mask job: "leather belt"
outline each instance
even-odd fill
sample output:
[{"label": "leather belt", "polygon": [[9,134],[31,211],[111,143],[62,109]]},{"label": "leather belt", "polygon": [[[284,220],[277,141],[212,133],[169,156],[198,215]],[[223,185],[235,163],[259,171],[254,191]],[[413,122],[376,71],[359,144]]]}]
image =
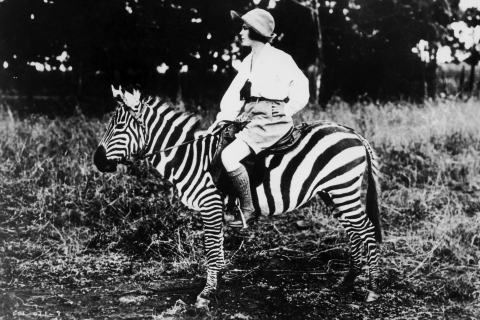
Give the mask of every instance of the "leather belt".
[{"label": "leather belt", "polygon": [[289,101],[289,99],[288,97],[283,100],[267,99],[269,98],[261,97],[255,97],[253,96],[245,99],[245,103],[256,102],[266,101],[279,102],[285,102],[285,103]]}]

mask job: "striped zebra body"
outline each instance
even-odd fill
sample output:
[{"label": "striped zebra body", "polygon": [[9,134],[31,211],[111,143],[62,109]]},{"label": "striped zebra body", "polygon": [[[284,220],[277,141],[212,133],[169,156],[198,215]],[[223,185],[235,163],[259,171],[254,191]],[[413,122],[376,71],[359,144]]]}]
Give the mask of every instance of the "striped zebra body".
[{"label": "striped zebra body", "polygon": [[[372,293],[376,290],[376,281],[378,274],[378,246],[376,240],[381,241],[378,220],[378,205],[375,219],[370,218],[368,198],[366,214],[360,201],[361,185],[364,172],[368,168],[371,199],[370,207],[375,207],[378,182],[378,168],[372,149],[366,140],[350,129],[331,122],[322,122],[313,127],[297,146],[290,153],[267,156],[265,180],[254,191],[255,206],[264,215],[281,214],[298,208],[321,192],[332,209],[335,216],[345,228],[350,239],[352,255],[351,269],[343,281],[343,286],[351,286],[361,269],[361,255],[366,247]],[[120,103],[95,153],[94,161],[100,171],[109,172],[114,171],[117,164],[139,156],[151,155],[148,160],[164,177],[174,184],[183,203],[189,207],[200,212],[203,221],[208,269],[206,286],[197,299],[197,306],[203,306],[217,287],[217,274],[224,266],[223,237],[223,223],[224,199],[215,186],[208,170],[219,142],[219,128],[210,135],[205,135],[195,138],[196,118],[191,115],[176,112],[167,105],[161,105],[157,99],[136,100],[126,93],[114,90],[114,95],[122,97]]]},{"label": "striped zebra body", "polygon": [[[356,134],[343,127],[330,122],[326,122],[317,126],[307,134],[295,149],[286,154],[268,156],[266,162],[267,172],[264,182],[256,190],[258,197],[258,206],[262,213],[270,215],[279,214],[291,211],[306,203],[319,192],[326,189],[331,190],[330,195],[337,195],[337,189],[333,186],[361,177],[366,168],[366,160],[365,147]],[[353,184],[351,188],[357,186]]]}]

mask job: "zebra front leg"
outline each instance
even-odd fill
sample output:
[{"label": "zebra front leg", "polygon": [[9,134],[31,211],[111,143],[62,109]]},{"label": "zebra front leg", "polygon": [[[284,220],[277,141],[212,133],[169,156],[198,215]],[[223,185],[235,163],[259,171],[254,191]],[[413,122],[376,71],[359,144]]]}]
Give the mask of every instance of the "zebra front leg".
[{"label": "zebra front leg", "polygon": [[218,271],[209,269],[207,272],[207,282],[204,288],[201,293],[197,296],[196,305],[195,303],[196,308],[203,309],[209,309],[209,303],[215,298],[217,291]]},{"label": "zebra front leg", "polygon": [[213,222],[204,219],[204,226],[205,238],[204,242],[207,259],[207,281],[205,286],[201,293],[197,296],[196,307],[199,308],[204,308],[208,309],[208,306],[211,301],[216,298],[218,283],[218,277],[219,271],[223,269],[225,264],[224,261],[223,240],[222,219],[222,213],[218,214],[219,218],[215,217]]}]

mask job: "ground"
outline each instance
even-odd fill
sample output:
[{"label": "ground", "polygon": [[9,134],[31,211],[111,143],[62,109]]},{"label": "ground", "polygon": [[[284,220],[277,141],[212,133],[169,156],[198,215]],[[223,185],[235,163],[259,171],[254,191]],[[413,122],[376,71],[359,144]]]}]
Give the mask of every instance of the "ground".
[{"label": "ground", "polygon": [[[290,219],[264,220],[252,231],[228,232],[226,244],[229,266],[222,279],[216,301],[211,302],[209,310],[199,310],[194,307],[196,296],[201,290],[205,282],[201,275],[175,271],[173,265],[153,259],[132,261],[130,256],[121,253],[93,252],[68,259],[60,258],[56,261],[37,259],[25,264],[20,274],[12,276],[10,284],[3,282],[1,291],[3,319],[228,319],[475,319],[479,317],[480,304],[478,300],[451,297],[447,299],[444,294],[448,283],[433,274],[421,279],[416,276],[410,277],[388,262],[388,257],[382,258],[381,296],[378,301],[371,303],[365,302],[366,275],[359,277],[355,292],[338,292],[332,288],[347,271],[346,239],[332,231],[323,230],[323,239],[318,239],[318,232],[313,232],[307,222]],[[266,249],[260,249],[267,239],[273,242],[286,244]],[[388,242],[382,245],[384,253],[393,252],[392,244]]]}]

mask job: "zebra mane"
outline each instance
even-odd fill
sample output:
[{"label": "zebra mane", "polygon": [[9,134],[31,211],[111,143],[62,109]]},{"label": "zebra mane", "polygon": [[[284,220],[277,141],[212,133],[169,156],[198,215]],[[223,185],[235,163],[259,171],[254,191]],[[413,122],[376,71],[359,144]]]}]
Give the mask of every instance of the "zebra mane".
[{"label": "zebra mane", "polygon": [[141,99],[141,104],[149,108],[154,109],[158,113],[164,116],[171,113],[181,115],[177,119],[178,122],[185,123],[184,130],[193,134],[196,129],[199,125],[200,120],[198,116],[190,112],[184,112],[176,110],[172,103],[165,99],[161,98],[157,96],[147,96]]},{"label": "zebra mane", "polygon": [[132,93],[121,88],[121,85],[118,90],[112,85],[111,87],[113,96],[123,103],[127,107],[135,112],[139,112],[144,107],[151,109],[160,116],[165,118],[166,115],[173,113],[177,115],[175,123],[172,123],[172,127],[176,123],[182,123],[182,129],[186,131],[188,135],[193,135],[199,124],[199,118],[192,113],[181,112],[174,109],[173,105],[165,99],[155,96],[146,95],[142,97],[142,95],[138,89],[134,89]]}]

